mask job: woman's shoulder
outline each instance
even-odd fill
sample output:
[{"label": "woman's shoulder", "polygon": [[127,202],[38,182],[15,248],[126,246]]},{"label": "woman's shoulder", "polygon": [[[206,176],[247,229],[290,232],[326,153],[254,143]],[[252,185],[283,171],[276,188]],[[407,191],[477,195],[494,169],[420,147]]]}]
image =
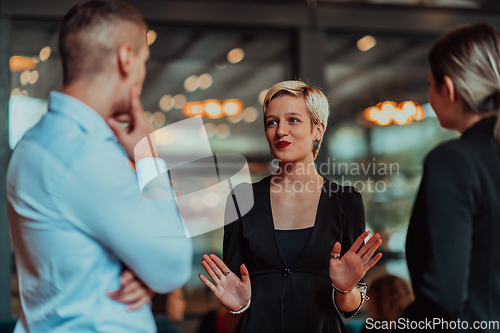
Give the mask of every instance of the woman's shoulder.
[{"label": "woman's shoulder", "polygon": [[458,139],[454,139],[442,143],[437,146],[430,151],[426,157],[424,163],[425,167],[440,165],[467,165],[469,160],[477,154],[477,149],[470,145],[470,142]]}]

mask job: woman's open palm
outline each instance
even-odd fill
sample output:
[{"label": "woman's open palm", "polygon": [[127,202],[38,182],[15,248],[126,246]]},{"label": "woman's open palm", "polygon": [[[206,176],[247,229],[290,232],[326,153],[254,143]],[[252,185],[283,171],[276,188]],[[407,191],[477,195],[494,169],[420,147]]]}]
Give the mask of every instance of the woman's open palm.
[{"label": "woman's open palm", "polygon": [[251,296],[251,285],[248,270],[244,264],[240,265],[241,280],[233,271],[226,275],[223,273],[230,271],[224,262],[220,258],[213,254],[209,255],[204,254],[202,262],[203,267],[215,283],[215,285],[211,282],[202,274],[199,275],[200,280],[209,288],[213,291],[215,295],[229,310],[238,311],[246,305]]},{"label": "woman's open palm", "polygon": [[[374,235],[368,242],[361,247],[365,238],[366,238],[370,232],[366,231],[361,234],[348,251],[340,258],[341,249],[341,245],[339,242],[335,243],[330,261],[329,272],[330,278],[335,286],[346,291],[350,289],[361,280],[369,269],[375,265],[382,256],[379,252],[373,259],[367,262],[378,248],[382,242],[379,234]],[[334,259],[333,256],[338,256],[340,259]]]}]

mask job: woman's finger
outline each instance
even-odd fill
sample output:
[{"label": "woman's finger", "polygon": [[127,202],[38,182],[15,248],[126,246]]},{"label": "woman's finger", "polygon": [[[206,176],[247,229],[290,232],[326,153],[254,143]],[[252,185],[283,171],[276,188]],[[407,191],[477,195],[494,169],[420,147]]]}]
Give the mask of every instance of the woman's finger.
[{"label": "woman's finger", "polygon": [[360,248],[362,245],[364,240],[368,235],[370,232],[368,231],[364,231],[353,244],[349,250],[351,252],[357,253],[357,252]]},{"label": "woman's finger", "polygon": [[361,248],[358,252],[357,254],[361,256],[361,257],[365,256],[365,255],[380,238],[380,234],[376,234],[370,238]]},{"label": "woman's finger", "polygon": [[250,282],[249,272],[245,264],[242,264],[240,267],[240,271],[242,279],[242,282],[246,284],[249,284]]},{"label": "woman's finger", "polygon": [[202,261],[202,265],[206,271],[212,279],[218,286],[220,282],[220,281],[219,277],[216,275],[210,265],[204,260]]},{"label": "woman's finger", "polygon": [[338,256],[338,259],[340,259],[341,250],[341,246],[340,242],[336,242],[334,245],[331,255],[331,259],[334,259],[334,256]]},{"label": "woman's finger", "polygon": [[216,288],[214,284],[209,281],[204,275],[200,274],[199,273],[199,277],[202,282],[210,289],[215,293]]},{"label": "woman's finger", "polygon": [[376,256],[365,265],[365,272],[366,272],[371,268],[379,261],[382,256],[382,253],[378,253]]},{"label": "woman's finger", "polygon": [[382,241],[380,238],[374,243],[373,243],[369,250],[362,256],[361,255],[361,259],[365,262],[371,258],[371,257],[382,243]]},{"label": "woman's finger", "polygon": [[215,264],[211,256],[205,255],[204,253],[203,258],[208,264],[212,269],[219,279],[223,276],[221,269]]},{"label": "woman's finger", "polygon": [[219,257],[214,254],[211,254],[210,257],[216,264],[221,270],[221,271],[225,273],[226,272],[230,271],[230,270],[227,266]]}]

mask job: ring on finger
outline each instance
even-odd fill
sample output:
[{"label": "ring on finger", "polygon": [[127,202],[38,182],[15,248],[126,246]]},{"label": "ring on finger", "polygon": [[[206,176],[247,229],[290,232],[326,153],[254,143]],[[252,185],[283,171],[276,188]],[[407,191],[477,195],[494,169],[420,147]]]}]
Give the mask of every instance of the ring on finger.
[{"label": "ring on finger", "polygon": [[229,275],[231,271],[229,270],[223,273],[224,277],[225,276]]},{"label": "ring on finger", "polygon": [[331,253],[331,258],[335,260],[339,260],[340,258],[340,254],[335,254]]}]

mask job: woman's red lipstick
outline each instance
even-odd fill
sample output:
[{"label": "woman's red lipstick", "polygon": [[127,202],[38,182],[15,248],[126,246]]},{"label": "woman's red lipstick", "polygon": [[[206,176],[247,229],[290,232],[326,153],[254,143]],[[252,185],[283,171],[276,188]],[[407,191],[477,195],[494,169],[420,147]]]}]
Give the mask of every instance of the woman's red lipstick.
[{"label": "woman's red lipstick", "polygon": [[279,148],[284,148],[291,144],[290,142],[286,141],[279,141],[276,143],[276,147]]}]

